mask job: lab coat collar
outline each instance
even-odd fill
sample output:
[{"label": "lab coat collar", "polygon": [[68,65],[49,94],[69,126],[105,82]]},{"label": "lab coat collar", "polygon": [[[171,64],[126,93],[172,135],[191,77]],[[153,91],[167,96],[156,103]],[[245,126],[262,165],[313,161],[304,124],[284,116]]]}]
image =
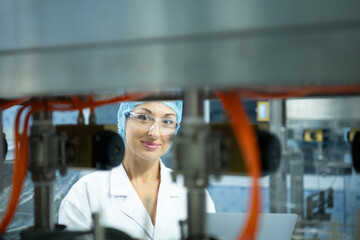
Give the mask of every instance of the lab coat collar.
[{"label": "lab coat collar", "polygon": [[[121,211],[131,218],[141,226],[145,231],[148,235],[151,240],[154,235],[155,228],[152,224],[151,219],[130,181],[122,164],[117,167],[111,170],[110,179],[110,185],[109,194],[116,197],[124,197],[125,199]],[[171,171],[160,161],[160,170],[161,180],[159,192],[158,197],[158,205],[161,198],[171,198],[178,197],[180,193],[177,187],[173,183],[170,175]]]},{"label": "lab coat collar", "polygon": [[[122,164],[119,165],[119,166],[112,169],[110,176],[110,195],[117,196],[121,196],[125,197],[132,193],[134,189],[132,185]],[[175,184],[172,180],[171,175],[172,170],[166,167],[160,159],[160,169],[161,183],[161,187],[165,190],[167,190],[163,192],[170,197],[178,197],[180,194],[178,189]]]}]

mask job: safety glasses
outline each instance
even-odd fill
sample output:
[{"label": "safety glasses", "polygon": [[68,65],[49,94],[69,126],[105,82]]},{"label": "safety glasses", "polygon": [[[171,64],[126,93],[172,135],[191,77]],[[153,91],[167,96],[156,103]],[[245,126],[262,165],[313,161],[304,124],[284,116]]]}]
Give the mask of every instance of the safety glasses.
[{"label": "safety glasses", "polygon": [[161,136],[162,135],[171,135],[175,134],[175,132],[180,123],[170,118],[158,118],[153,116],[149,114],[130,112],[126,112],[125,116],[132,120],[136,125],[136,126],[145,131],[149,131],[153,129],[155,126],[155,124],[158,124]]}]

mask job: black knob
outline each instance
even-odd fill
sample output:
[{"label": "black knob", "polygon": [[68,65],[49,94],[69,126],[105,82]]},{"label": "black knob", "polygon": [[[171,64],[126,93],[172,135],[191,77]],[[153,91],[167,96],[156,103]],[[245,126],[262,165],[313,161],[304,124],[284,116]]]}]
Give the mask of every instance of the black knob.
[{"label": "black knob", "polygon": [[108,170],[119,165],[122,161],[124,156],[125,148],[123,141],[119,134],[112,131],[104,130],[97,133],[92,136],[92,167],[102,170]]},{"label": "black knob", "polygon": [[4,133],[2,133],[3,143],[1,147],[2,147],[2,151],[3,155],[1,156],[1,160],[5,160],[6,155],[8,150],[8,145],[6,139],[6,137]]},{"label": "black knob", "polygon": [[352,144],[352,159],[354,168],[357,173],[360,173],[360,131],[357,131],[354,136]]},{"label": "black knob", "polygon": [[257,134],[260,153],[261,157],[262,175],[264,176],[276,172],[280,164],[281,158],[281,146],[279,141],[276,135],[273,134],[266,131],[260,130],[259,130],[255,133]]}]

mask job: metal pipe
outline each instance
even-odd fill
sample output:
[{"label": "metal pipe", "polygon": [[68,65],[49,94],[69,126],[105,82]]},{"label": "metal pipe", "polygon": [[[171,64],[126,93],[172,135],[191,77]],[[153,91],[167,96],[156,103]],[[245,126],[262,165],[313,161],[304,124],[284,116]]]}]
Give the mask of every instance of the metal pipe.
[{"label": "metal pipe", "polygon": [[287,213],[286,203],[287,199],[286,188],[286,159],[284,156],[286,151],[285,146],[285,141],[284,128],[285,124],[284,121],[285,111],[284,102],[281,100],[272,100],[270,103],[270,131],[275,134],[281,139],[282,151],[282,155],[280,163],[278,169],[278,171],[270,176],[270,212],[275,213]]},{"label": "metal pipe", "polygon": [[38,228],[50,230],[53,230],[54,224],[54,203],[53,194],[54,196],[53,187],[53,182],[47,182],[39,183],[35,182],[34,193],[34,201],[35,205],[34,209],[35,217],[34,222],[35,220],[35,227]]},{"label": "metal pipe", "polygon": [[4,155],[3,143],[4,144],[3,138],[2,133],[3,135],[2,117],[2,110],[0,107],[0,193],[2,193],[3,189],[3,176],[4,178],[3,172],[3,168],[4,166],[3,161],[6,160],[1,157]]},{"label": "metal pipe", "polygon": [[355,230],[355,237],[354,239],[356,240],[360,240],[360,228],[357,226],[360,226],[360,210],[357,210],[355,216],[355,224],[354,222]]},{"label": "metal pipe", "polygon": [[206,214],[205,203],[206,202],[205,195],[205,190],[202,188],[192,188],[188,190],[188,217],[189,223],[188,227],[189,235],[190,239],[197,239],[197,238],[201,239],[201,237],[205,237],[205,224],[206,220],[205,218]]},{"label": "metal pipe", "polygon": [[291,212],[297,214],[301,220],[305,217],[303,215],[304,203],[304,168],[303,155],[300,153],[294,153],[290,155],[289,164],[289,169],[291,177],[290,184],[291,209]]},{"label": "metal pipe", "polygon": [[29,169],[31,172],[32,179],[34,183],[34,212],[35,218],[34,220],[35,228],[46,230],[53,230],[55,221],[54,217],[53,182],[55,179],[55,172],[58,166],[57,159],[57,139],[55,133],[55,129],[52,123],[52,112],[39,112],[34,114],[33,119],[35,119],[31,128],[31,133],[29,143]]},{"label": "metal pipe", "polygon": [[188,210],[188,217],[187,221],[188,225],[188,230],[187,239],[206,239],[205,233],[206,219],[205,220],[206,204],[205,189],[208,185],[209,165],[207,162],[205,141],[208,135],[203,116],[203,101],[200,100],[201,96],[197,89],[187,89],[184,93],[184,108],[183,127],[179,135],[175,140],[176,156],[175,171],[184,175],[185,185],[188,190],[187,198]]}]

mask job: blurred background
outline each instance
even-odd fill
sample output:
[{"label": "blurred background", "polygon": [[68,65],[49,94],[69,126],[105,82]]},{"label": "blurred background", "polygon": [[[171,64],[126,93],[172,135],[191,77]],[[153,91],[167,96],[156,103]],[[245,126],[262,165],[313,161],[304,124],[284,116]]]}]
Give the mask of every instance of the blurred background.
[{"label": "blurred background", "polygon": [[[280,143],[280,163],[268,160],[268,172],[260,178],[262,197],[262,213],[297,213],[299,218],[291,239],[359,239],[360,209],[359,142],[353,140],[360,129],[360,44],[360,2],[356,1],[207,1],[157,1],[148,2],[107,0],[103,1],[1,0],[0,5],[0,98],[2,102],[22,97],[45,99],[91,94],[100,99],[141,91],[153,92],[157,99],[168,98],[167,91],[186,92],[194,88],[204,95],[201,102],[201,114],[206,124],[225,124],[228,120],[221,103],[213,94],[213,90],[237,90],[251,124],[274,134]],[[208,189],[218,212],[248,212],[252,182],[244,171],[230,173],[223,171],[220,177],[210,173]],[[21,106],[0,110],[2,127],[8,146],[5,160],[1,162],[0,215],[4,214],[9,197],[14,156],[14,126],[16,113]],[[34,186],[28,173],[14,219],[8,227],[5,239],[19,239],[19,232],[34,224]],[[54,218],[57,219],[59,204],[70,188],[80,177],[92,170],[80,171],[71,169],[62,177],[57,171],[54,186]],[[95,108],[96,124],[116,124],[118,103]],[[53,125],[78,124],[78,111],[52,112]],[[173,151],[162,157],[168,167],[172,167],[174,156]],[[90,109],[83,109],[85,124],[89,124]],[[254,91],[256,96],[241,94],[242,91]],[[271,149],[266,143],[264,149]]]}]

